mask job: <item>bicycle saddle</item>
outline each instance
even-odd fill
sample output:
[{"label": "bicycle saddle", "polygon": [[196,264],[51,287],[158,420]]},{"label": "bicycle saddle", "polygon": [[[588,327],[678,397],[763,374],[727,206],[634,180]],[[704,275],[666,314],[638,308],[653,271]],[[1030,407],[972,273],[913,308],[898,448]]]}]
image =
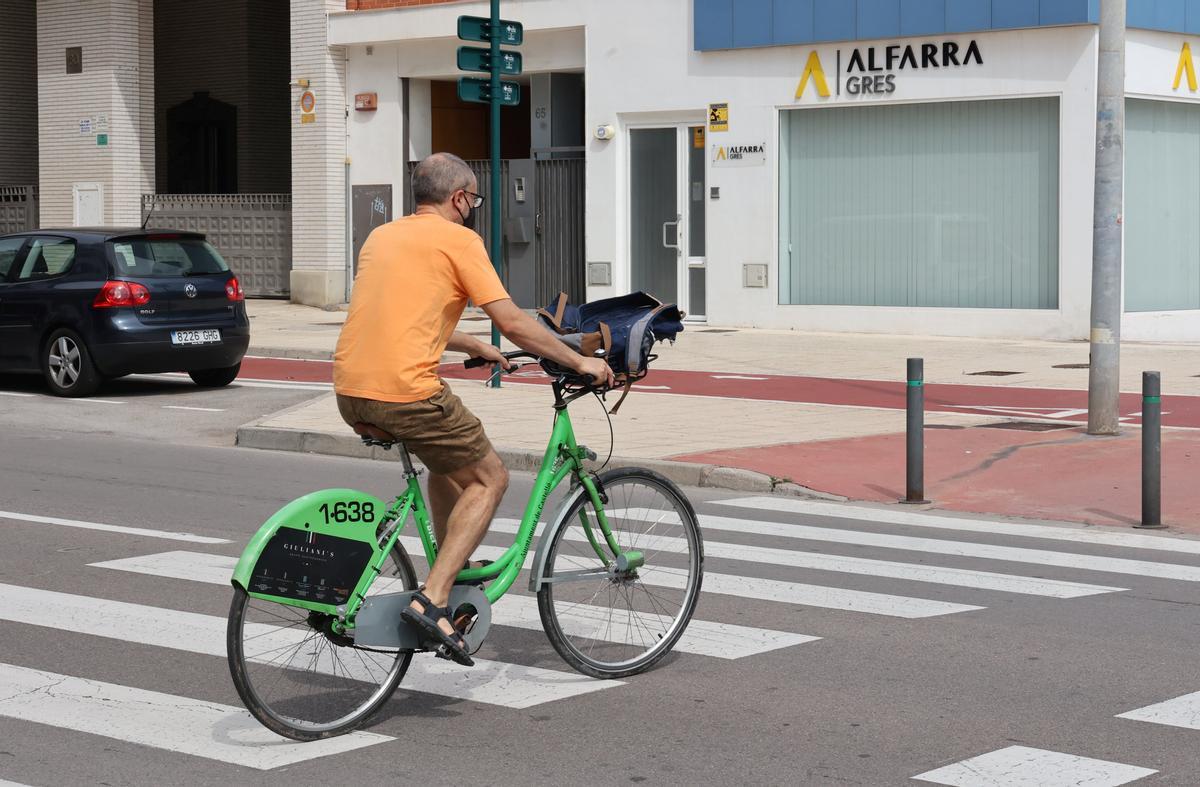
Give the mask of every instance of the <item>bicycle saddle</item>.
[{"label": "bicycle saddle", "polygon": [[400,441],[397,438],[388,432],[372,424],[364,422],[358,422],[353,425],[353,429],[363,440],[369,444],[375,443],[391,445]]}]

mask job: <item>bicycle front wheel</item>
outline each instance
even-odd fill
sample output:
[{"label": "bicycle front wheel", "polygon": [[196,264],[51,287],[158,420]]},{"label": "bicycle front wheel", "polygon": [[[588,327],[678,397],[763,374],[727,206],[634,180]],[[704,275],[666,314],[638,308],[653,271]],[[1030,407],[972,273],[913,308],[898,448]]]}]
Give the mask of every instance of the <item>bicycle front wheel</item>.
[{"label": "bicycle front wheel", "polygon": [[576,670],[597,678],[620,678],[645,671],[664,657],[684,633],[699,597],[703,570],[703,540],[693,508],[681,491],[665,477],[642,468],[621,468],[599,476],[607,501],[602,512],[609,528],[607,534],[585,489],[579,488],[560,527],[553,533],[537,598],[543,626],[554,648]]},{"label": "bicycle front wheel", "polygon": [[[242,588],[235,588],[227,630],[228,660],[234,684],[247,709],[267,728],[290,739],[311,741],[343,734],[361,726],[385,703],[405,675],[412,657],[412,651],[357,647],[351,634],[339,634],[330,626],[334,619],[329,615],[251,597]],[[418,581],[406,551],[397,543],[367,593],[368,598],[375,594],[415,589]]]}]

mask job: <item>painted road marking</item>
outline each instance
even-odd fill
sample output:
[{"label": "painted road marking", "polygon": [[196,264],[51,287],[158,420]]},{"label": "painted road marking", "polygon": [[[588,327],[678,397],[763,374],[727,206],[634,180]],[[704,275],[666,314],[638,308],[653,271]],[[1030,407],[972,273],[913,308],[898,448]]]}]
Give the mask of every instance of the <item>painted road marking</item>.
[{"label": "painted road marking", "polygon": [[959,787],[983,787],[991,785],[1003,785],[1007,787],[1117,787],[1156,773],[1151,769],[1022,746],[1011,746],[912,777],[918,780]]},{"label": "painted road marking", "polygon": [[1196,692],[1117,715],[1117,718],[1127,719],[1172,726],[1195,730],[1200,730],[1200,692]]},{"label": "painted road marking", "polygon": [[292,742],[267,730],[244,710],[222,704],[0,663],[0,684],[6,688],[0,700],[0,715],[261,770],[268,770],[395,740],[389,736],[360,732],[309,743]]},{"label": "painted road marking", "polygon": [[[711,502],[721,505],[798,514],[949,530],[1027,537],[1116,547],[1176,552],[1187,554],[1200,554],[1200,540],[1163,535],[1154,535],[1114,532],[1083,526],[1050,526],[986,520],[886,508],[875,508],[775,497],[748,497]],[[755,532],[767,535],[790,536],[793,526],[783,523],[754,522]],[[744,530],[749,524],[748,520],[728,520],[716,518],[718,522],[712,525],[718,529]],[[705,521],[714,517],[700,517]]]},{"label": "painted road marking", "polygon": [[[299,390],[328,391],[332,390],[332,383],[263,380],[247,378],[238,378],[230,385],[257,388],[264,388],[286,390]],[[167,381],[185,381],[189,380],[186,374],[164,373],[151,375],[132,375],[131,379]]]},{"label": "painted road marking", "polygon": [[[979,610],[984,607],[870,592],[717,573],[705,570],[702,592],[742,596],[761,600],[910,619],[921,618]],[[640,572],[641,579],[646,585],[680,589],[684,574],[663,566]],[[490,532],[515,533],[520,524],[514,519],[497,519],[491,525]],[[581,533],[568,533],[568,540],[586,543],[586,537]],[[647,548],[650,540],[638,543],[640,548]],[[415,548],[419,549],[419,540],[411,539]],[[482,548],[476,551],[476,556],[483,557]],[[670,546],[663,538],[664,552]],[[495,548],[498,556],[505,551],[500,548]],[[487,559],[496,559],[490,553]]]},{"label": "painted road marking", "polygon": [[[26,398],[31,398],[36,396],[35,394],[27,393],[16,392],[0,391],[0,395],[6,396]],[[0,784],[4,784],[1,781]]]},{"label": "painted road marking", "polygon": [[[674,649],[683,652],[726,659],[736,659],[814,641],[821,638],[807,635],[698,620],[693,619]],[[226,556],[176,551],[90,564],[94,567],[106,568],[163,577],[223,585],[227,585],[237,559]],[[535,597],[508,594],[493,609],[493,624],[539,631],[544,631]],[[594,607],[580,615],[579,622],[594,620],[596,615],[608,612]],[[405,543],[405,547],[420,550],[419,539],[411,539],[412,544]],[[612,635],[613,641],[624,642],[623,633],[617,632]]]},{"label": "painted road marking", "polygon": [[[227,619],[219,617],[11,585],[0,584],[0,620],[3,620],[225,658]],[[598,681],[582,675],[476,658],[476,666],[469,671],[426,653],[415,656],[401,685],[402,689],[519,709],[622,685],[620,681]],[[261,642],[288,646],[304,639],[303,632],[255,624],[255,632]],[[227,585],[232,564],[220,580]],[[326,668],[321,664],[321,672],[333,673],[332,663]],[[339,675],[348,665],[338,664]]]},{"label": "painted road marking", "polygon": [[56,397],[57,400],[61,401],[79,403],[98,404],[121,405],[126,404],[126,402],[122,401],[93,398],[86,398],[82,397],[78,398],[62,398]]},{"label": "painted road marking", "polygon": [[31,523],[57,525],[132,535],[205,544],[226,544],[232,542],[226,539],[202,536],[183,532],[173,532],[106,524],[86,521],[0,511],[0,520],[11,520]]},{"label": "painted road marking", "polygon": [[217,408],[170,405],[164,405],[162,409],[170,409],[190,411],[209,412],[225,412],[225,409]]},{"label": "painted road marking", "polygon": [[709,375],[713,378],[711,379],[726,380],[761,381],[765,381],[771,378],[766,377],[751,376],[739,375],[713,375]]},{"label": "painted road marking", "polygon": [[2,779],[0,779],[0,787],[31,787],[27,785]]},{"label": "painted road marking", "polygon": [[[1127,590],[1126,588],[1103,586],[1018,575],[853,557],[710,541],[706,539],[704,545],[705,556],[861,575],[876,576],[897,579],[1055,598],[1075,598]],[[650,538],[661,549],[674,552],[686,552],[684,539]],[[664,524],[678,524],[678,517],[673,514],[664,519]],[[615,516],[629,516],[628,510],[616,509],[610,513]],[[648,542],[639,546],[650,548]]]}]

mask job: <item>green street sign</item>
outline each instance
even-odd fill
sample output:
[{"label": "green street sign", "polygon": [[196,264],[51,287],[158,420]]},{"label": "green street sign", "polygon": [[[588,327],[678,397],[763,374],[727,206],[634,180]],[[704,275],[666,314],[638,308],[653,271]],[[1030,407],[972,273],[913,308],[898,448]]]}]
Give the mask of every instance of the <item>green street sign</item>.
[{"label": "green street sign", "polygon": [[[491,19],[487,17],[464,16],[458,17],[458,39],[469,41],[489,42],[493,40],[491,23]],[[523,41],[523,26],[519,22],[507,20],[499,20],[499,28],[497,38],[502,45],[520,45]]]},{"label": "green street sign", "polygon": [[[471,102],[488,103],[492,100],[490,80],[470,77],[461,77],[458,82],[458,95],[461,100]],[[504,106],[514,106],[519,104],[521,98],[520,85],[514,82],[502,81],[500,85],[499,103]]]},{"label": "green street sign", "polygon": [[[462,46],[457,49],[457,65],[459,70],[489,73],[493,72],[491,53],[489,49]],[[518,75],[522,73],[522,55],[517,52],[501,50],[499,57],[499,68],[494,69],[503,75]]]}]

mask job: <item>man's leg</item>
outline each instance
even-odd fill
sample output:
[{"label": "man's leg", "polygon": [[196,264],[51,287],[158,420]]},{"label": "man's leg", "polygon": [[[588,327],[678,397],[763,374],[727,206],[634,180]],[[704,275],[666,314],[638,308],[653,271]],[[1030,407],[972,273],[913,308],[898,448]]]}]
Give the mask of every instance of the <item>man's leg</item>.
[{"label": "man's leg", "polygon": [[461,487],[449,476],[430,472],[428,479],[428,493],[430,510],[436,541],[440,548],[445,542],[447,526],[450,516],[462,493]]},{"label": "man's leg", "polygon": [[[440,541],[438,557],[427,578],[425,593],[433,604],[441,607],[446,605],[456,576],[472,553],[482,541],[507,487],[509,474],[494,451],[490,452],[479,462],[448,474],[448,479],[462,490],[446,520],[445,535]],[[441,625],[447,634],[453,632],[449,620],[442,620]]]}]

